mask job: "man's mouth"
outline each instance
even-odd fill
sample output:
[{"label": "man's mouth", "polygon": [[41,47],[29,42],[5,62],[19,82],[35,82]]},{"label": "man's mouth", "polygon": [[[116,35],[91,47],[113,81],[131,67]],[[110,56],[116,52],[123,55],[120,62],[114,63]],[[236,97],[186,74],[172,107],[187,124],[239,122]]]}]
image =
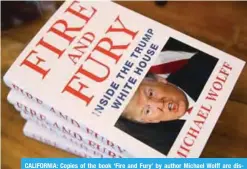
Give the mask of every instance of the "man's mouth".
[{"label": "man's mouth", "polygon": [[178,108],[178,105],[177,104],[173,102],[169,102],[168,105],[168,110],[171,111],[176,112]]}]

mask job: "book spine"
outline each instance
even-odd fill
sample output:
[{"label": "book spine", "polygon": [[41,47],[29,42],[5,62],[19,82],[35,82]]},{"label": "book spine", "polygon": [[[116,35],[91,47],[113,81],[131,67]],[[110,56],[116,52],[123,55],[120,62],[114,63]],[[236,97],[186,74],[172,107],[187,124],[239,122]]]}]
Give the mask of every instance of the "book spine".
[{"label": "book spine", "polygon": [[86,126],[82,123],[77,121],[76,119],[71,118],[60,111],[58,111],[53,107],[46,104],[41,100],[25,90],[18,86],[13,83],[4,76],[4,80],[7,86],[8,86],[14,91],[15,91],[25,97],[26,99],[31,100],[37,104],[45,110],[48,111],[65,122],[66,122],[78,128],[85,133],[90,136],[99,141],[104,145],[109,147],[113,149],[124,157],[133,157],[133,155],[132,155],[125,150],[120,147],[106,138],[97,133]]},{"label": "book spine", "polygon": [[77,147],[86,151],[86,152],[94,154],[94,157],[101,158],[110,158],[110,156],[106,155],[95,149],[94,149],[87,145],[83,143],[79,143],[79,142],[73,139],[67,135],[60,131],[55,130],[54,128],[49,125],[48,126],[45,122],[41,121],[38,120],[33,117],[29,116],[22,111],[20,111],[21,117],[28,121],[31,121],[42,127],[47,129],[51,131],[52,133],[56,135],[56,137],[63,138],[67,140],[70,144],[72,144]]},{"label": "book spine", "polygon": [[15,106],[16,110],[21,111],[21,116],[27,120],[32,120],[38,122],[51,128],[57,133],[61,136],[65,135],[67,139],[78,146],[82,146],[82,145],[87,147],[93,151],[98,151],[102,154],[105,154],[105,157],[118,158],[122,157],[121,156],[104,147],[99,143],[97,143],[85,137],[84,138],[85,134],[81,133],[80,130],[76,132],[71,129],[71,128],[66,127],[66,124],[60,123],[62,122],[58,119],[54,118],[47,118],[47,116],[39,111],[36,110],[35,107],[32,107],[32,103],[28,104],[28,102],[24,103],[26,99],[24,99],[14,92],[10,92],[8,97],[8,101]]},{"label": "book spine", "polygon": [[[49,145],[65,151],[76,155],[85,158],[90,158],[95,156],[84,150],[80,149],[77,147],[69,143],[65,139],[56,137],[54,135],[52,132],[42,127],[31,121],[27,121],[23,129],[23,131],[24,135],[28,137]],[[37,132],[38,131],[40,132]]]},{"label": "book spine", "polygon": [[[34,123],[44,129],[51,132],[51,134],[54,138],[59,139],[63,139],[69,144],[75,147],[80,150],[82,150],[88,154],[95,158],[104,158],[108,157],[109,158],[108,156],[104,155],[98,151],[93,149],[86,145],[81,143],[82,144],[78,144],[74,142],[66,135],[61,132],[58,131],[58,132],[54,130],[55,129],[42,122],[27,116],[21,110],[20,113],[22,117],[23,118],[28,121],[30,121]],[[35,131],[36,133],[41,132],[39,131]],[[17,109],[18,111],[18,108]]]}]

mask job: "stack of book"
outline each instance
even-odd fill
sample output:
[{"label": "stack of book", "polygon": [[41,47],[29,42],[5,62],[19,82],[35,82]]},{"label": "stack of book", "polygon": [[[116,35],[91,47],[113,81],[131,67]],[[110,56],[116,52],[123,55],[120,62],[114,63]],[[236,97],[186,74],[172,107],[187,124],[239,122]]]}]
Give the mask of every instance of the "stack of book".
[{"label": "stack of book", "polygon": [[114,158],[137,157],[199,157],[202,150],[235,84],[244,65],[243,61],[168,27],[125,8],[112,2],[92,2],[66,1],[49,20],[22,52],[4,76],[4,81],[12,89],[8,95],[8,100],[27,122],[23,131],[26,136],[75,154],[82,157],[103,157]]}]

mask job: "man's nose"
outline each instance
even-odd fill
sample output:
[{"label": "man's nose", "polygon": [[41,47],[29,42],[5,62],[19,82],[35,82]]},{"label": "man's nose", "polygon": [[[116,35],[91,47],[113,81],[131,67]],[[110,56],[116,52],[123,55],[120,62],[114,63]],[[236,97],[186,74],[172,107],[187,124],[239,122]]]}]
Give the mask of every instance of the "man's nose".
[{"label": "man's nose", "polygon": [[161,99],[157,100],[159,99],[152,99],[151,102],[151,106],[152,104],[153,108],[159,109],[163,109],[164,103],[165,102]]}]

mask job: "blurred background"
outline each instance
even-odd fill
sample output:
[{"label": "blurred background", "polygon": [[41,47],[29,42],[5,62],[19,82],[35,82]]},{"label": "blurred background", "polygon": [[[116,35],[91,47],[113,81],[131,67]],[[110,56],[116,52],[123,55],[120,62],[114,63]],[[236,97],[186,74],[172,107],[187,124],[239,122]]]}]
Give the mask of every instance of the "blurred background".
[{"label": "blurred background", "polygon": [[52,13],[64,2],[56,1],[10,1],[12,2],[6,1],[2,1],[1,4],[1,12],[2,16],[1,21],[1,30],[7,30],[11,28],[16,27],[33,20],[39,19],[48,13]]},{"label": "blurred background", "polygon": [[[117,3],[144,15],[215,47],[233,55],[247,62],[247,2],[181,2],[147,1],[143,2],[127,1],[117,1]],[[7,70],[20,53],[43,25],[44,25],[49,18],[63,2],[59,1],[1,1],[1,52],[2,60],[1,65],[2,77]],[[203,152],[201,157],[247,157],[247,87],[246,83],[247,79],[247,69],[245,67],[241,75],[209,140]],[[1,154],[2,168],[9,169],[14,169],[19,168],[21,157],[74,157],[73,155],[42,144],[23,136],[22,131],[24,121],[13,107],[7,103],[6,97],[9,90],[3,83],[1,87],[2,123],[2,145]]]}]

